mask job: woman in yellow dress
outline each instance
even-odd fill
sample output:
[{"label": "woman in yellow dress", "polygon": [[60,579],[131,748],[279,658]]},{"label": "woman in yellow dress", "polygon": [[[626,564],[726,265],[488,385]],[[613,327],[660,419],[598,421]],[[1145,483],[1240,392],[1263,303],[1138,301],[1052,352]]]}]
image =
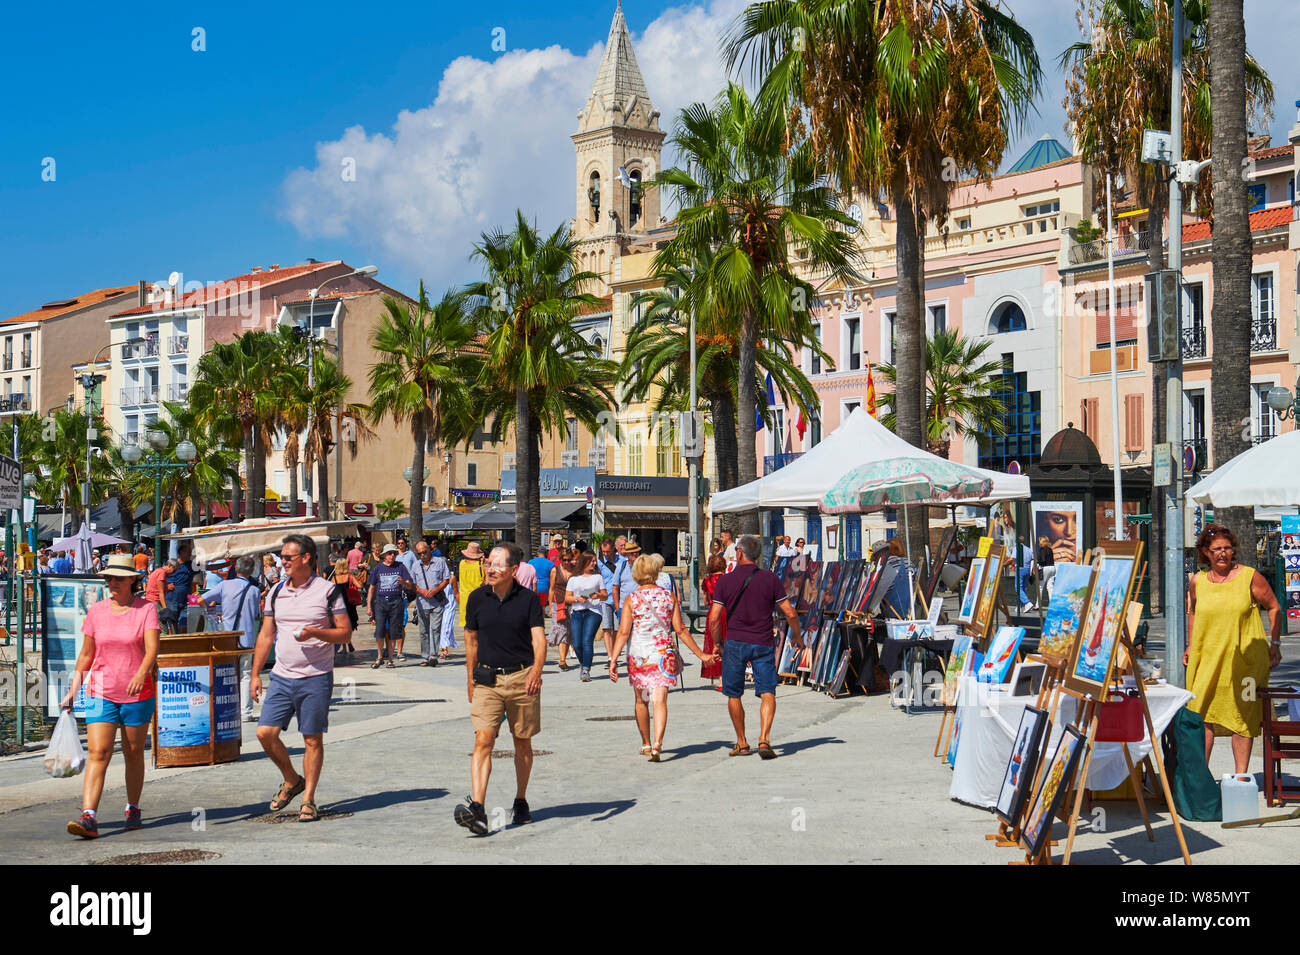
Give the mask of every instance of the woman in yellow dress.
[{"label": "woman in yellow dress", "polygon": [[[1269,671],[1280,664],[1281,609],[1266,579],[1253,568],[1235,563],[1237,541],[1230,529],[1210,523],[1199,535],[1196,547],[1200,559],[1209,569],[1197,573],[1190,583],[1188,629],[1192,639],[1182,658],[1187,669],[1187,686],[1196,696],[1188,705],[1205,720],[1207,762],[1216,736],[1231,735],[1236,774],[1247,773],[1254,737],[1260,735],[1263,714],[1259,691],[1268,684]],[[1268,611],[1271,636],[1266,638],[1258,609]]]},{"label": "woman in yellow dress", "polygon": [[483,584],[482,560],[484,555],[478,541],[471,541],[461,554],[461,559],[455,572],[458,588],[458,608],[457,613],[459,626],[464,629],[467,603],[469,594]]}]

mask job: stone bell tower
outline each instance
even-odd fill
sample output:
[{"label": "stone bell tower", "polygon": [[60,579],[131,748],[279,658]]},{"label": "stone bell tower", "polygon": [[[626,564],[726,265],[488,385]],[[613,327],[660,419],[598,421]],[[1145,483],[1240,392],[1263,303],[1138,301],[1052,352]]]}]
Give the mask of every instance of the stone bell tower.
[{"label": "stone bell tower", "polygon": [[607,294],[613,259],[623,252],[628,239],[660,226],[660,190],[641,186],[661,171],[660,158],[665,134],[659,124],[659,111],[653,108],[632,47],[620,0],[618,2],[591,95],[578,115],[578,130],[572,137],[576,153],[576,211],[572,231],[578,242],[578,268],[600,274],[604,279],[595,294]]}]

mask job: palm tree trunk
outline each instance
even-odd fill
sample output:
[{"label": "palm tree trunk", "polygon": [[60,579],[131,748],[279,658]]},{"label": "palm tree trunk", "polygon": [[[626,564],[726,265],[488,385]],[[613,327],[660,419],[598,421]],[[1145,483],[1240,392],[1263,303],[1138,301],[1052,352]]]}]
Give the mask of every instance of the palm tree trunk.
[{"label": "palm tree trunk", "polygon": [[249,498],[253,505],[258,517],[265,517],[266,479],[266,452],[260,435],[254,437],[254,468],[250,482],[249,491]]},{"label": "palm tree trunk", "polygon": [[[737,439],[735,402],[729,388],[722,388],[709,396],[714,432],[714,452],[717,460],[718,490],[725,490],[738,486],[737,469]],[[739,525],[738,516],[732,512],[721,515],[721,527],[737,534]]]},{"label": "palm tree trunk", "polygon": [[[750,309],[742,315],[738,345],[737,432],[737,484],[749,483],[757,478],[757,456],[755,430],[757,399],[755,379],[756,356],[758,341],[758,316]],[[762,529],[758,510],[739,514],[738,527],[741,534],[759,534]]]},{"label": "palm tree trunk", "polygon": [[245,489],[245,517],[250,518],[263,516],[260,502],[255,502],[254,488],[256,463],[256,438],[252,425],[244,426]]},{"label": "palm tree trunk", "polygon": [[240,508],[243,490],[237,469],[231,475],[232,482],[231,493],[231,519],[232,523],[237,523],[240,519]]},{"label": "palm tree trunk", "polygon": [[[904,173],[899,173],[894,180],[893,197],[897,212],[897,279],[896,354],[892,356],[896,371],[894,394],[897,434],[916,447],[924,449],[924,391],[925,387],[924,348],[925,327],[922,312],[923,301],[919,293],[923,285],[921,249],[923,226],[919,223]],[[923,541],[927,521],[920,508],[908,508],[909,533],[913,541]]]},{"label": "palm tree trunk", "polygon": [[533,538],[530,502],[531,498],[530,489],[537,489],[538,479],[531,450],[535,442],[532,432],[532,423],[527,391],[521,384],[515,387],[515,413],[516,451],[515,539],[522,547]]},{"label": "palm tree trunk", "polygon": [[292,515],[296,516],[299,492],[298,469],[300,463],[299,444],[298,435],[291,430],[288,434],[284,454],[284,460],[289,479],[289,495]]},{"label": "palm tree trunk", "polygon": [[318,491],[316,496],[317,518],[321,520],[328,520],[332,518],[328,508],[329,498],[329,472],[327,458],[323,457],[316,462]]},{"label": "palm tree trunk", "polygon": [[426,425],[424,413],[418,413],[412,416],[412,431],[414,442],[414,451],[412,463],[412,479],[410,483],[410,499],[409,508],[410,522],[409,539],[412,545],[423,537],[422,510],[422,501],[424,493],[424,463],[426,436]]},{"label": "palm tree trunk", "polygon": [[[1243,0],[1218,0],[1210,6],[1210,53],[1213,181],[1212,266],[1213,272],[1212,333],[1214,352],[1211,375],[1213,462],[1216,469],[1249,448],[1251,401],[1250,335],[1244,332],[1251,327],[1251,241],[1248,222],[1248,195],[1245,180],[1234,172],[1243,168],[1246,152],[1246,119],[1244,81],[1245,39]],[[1239,544],[1238,561],[1255,564],[1256,536],[1252,508],[1216,509],[1216,519],[1235,533]]]},{"label": "palm tree trunk", "polygon": [[201,510],[200,499],[197,482],[192,479],[190,485],[190,512],[192,516],[191,526],[196,526],[200,523],[201,517]]},{"label": "palm tree trunk", "polygon": [[[535,538],[527,542],[518,542],[524,550],[525,559],[535,552],[540,543],[541,517],[540,481],[538,479],[529,489],[528,502],[530,522]],[[530,450],[531,458],[530,464],[534,473],[540,476],[540,459],[541,425],[538,417],[532,416],[530,423],[530,428],[533,438]]]}]

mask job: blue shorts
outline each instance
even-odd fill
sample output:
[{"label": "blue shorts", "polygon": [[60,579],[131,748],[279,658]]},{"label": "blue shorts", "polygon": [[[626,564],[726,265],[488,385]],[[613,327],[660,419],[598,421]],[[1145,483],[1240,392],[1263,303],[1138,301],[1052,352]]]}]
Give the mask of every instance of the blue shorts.
[{"label": "blue shorts", "polygon": [[86,695],[85,700],[85,720],[88,725],[94,723],[108,723],[132,727],[148,724],[152,719],[155,710],[156,696],[134,702],[118,703],[103,698]]},{"label": "blue shorts", "polygon": [[741,698],[744,692],[746,664],[750,665],[753,671],[755,695],[774,694],[777,680],[774,646],[745,643],[737,640],[726,640],[723,645],[721,662],[722,672],[722,694],[729,698]]},{"label": "blue shorts", "polygon": [[323,734],[328,730],[328,716],[333,684],[333,672],[295,679],[285,678],[271,672],[259,720],[259,726],[277,726],[283,730],[288,728],[291,717],[296,717],[299,731],[305,736]]}]

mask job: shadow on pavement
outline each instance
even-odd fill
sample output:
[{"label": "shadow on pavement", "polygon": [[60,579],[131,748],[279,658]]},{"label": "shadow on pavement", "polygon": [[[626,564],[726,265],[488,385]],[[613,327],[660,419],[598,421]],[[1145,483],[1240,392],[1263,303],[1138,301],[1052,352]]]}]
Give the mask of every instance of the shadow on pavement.
[{"label": "shadow on pavement", "polygon": [[535,823],[552,818],[575,818],[591,816],[590,822],[603,822],[637,805],[635,799],[628,799],[605,802],[593,802],[575,803],[553,806],[535,807],[531,811]]},{"label": "shadow on pavement", "polygon": [[449,794],[449,790],[442,788],[408,789],[374,793],[321,805],[321,811],[346,812],[354,813],[384,808],[394,805],[419,802],[443,798]]},{"label": "shadow on pavement", "polygon": [[845,744],[843,739],[832,737],[819,737],[810,739],[785,742],[774,742],[773,747],[779,755],[791,755],[806,749],[828,744]]},{"label": "shadow on pavement", "polygon": [[708,753],[712,753],[720,751],[725,754],[733,745],[733,741],[723,740],[713,740],[664,750],[661,755],[661,761],[668,762]]}]

